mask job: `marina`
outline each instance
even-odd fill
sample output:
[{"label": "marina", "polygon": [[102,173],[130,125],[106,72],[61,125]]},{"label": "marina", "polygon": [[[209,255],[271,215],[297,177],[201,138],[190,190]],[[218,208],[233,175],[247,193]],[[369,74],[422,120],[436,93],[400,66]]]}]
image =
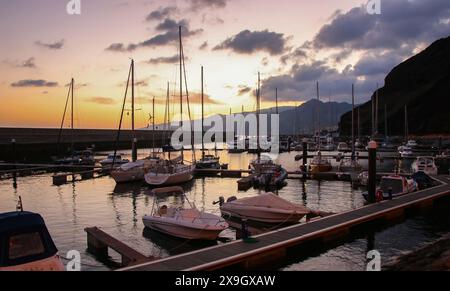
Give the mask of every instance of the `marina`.
[{"label": "marina", "polygon": [[450,3],[440,0],[403,0],[387,1],[311,3],[305,0],[253,1],[210,0],[109,2],[113,1],[34,1],[0,1],[0,28],[4,33],[0,64],[0,271],[112,271],[119,276],[127,272],[158,272],[165,287],[253,287],[296,286],[305,281],[293,274],[294,283],[285,282],[285,271],[400,271],[419,270],[450,271],[450,118],[448,107],[450,76]]}]

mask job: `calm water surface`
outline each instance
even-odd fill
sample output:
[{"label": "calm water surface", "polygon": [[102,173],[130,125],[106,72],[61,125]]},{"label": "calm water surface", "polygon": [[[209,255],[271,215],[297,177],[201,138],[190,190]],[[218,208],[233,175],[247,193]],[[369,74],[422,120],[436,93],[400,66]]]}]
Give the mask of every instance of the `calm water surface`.
[{"label": "calm water surface", "polygon": [[[106,177],[53,187],[50,174],[17,179],[17,189],[13,188],[12,180],[0,180],[0,212],[13,211],[19,196],[21,196],[25,210],[37,212],[43,216],[61,254],[65,255],[69,250],[79,250],[82,255],[83,270],[105,270],[110,268],[94,259],[86,250],[87,246],[85,228],[96,226],[146,255],[165,257],[204,247],[208,245],[187,243],[152,231],[144,230],[142,216],[151,212],[154,197],[149,195],[149,188],[142,184],[118,185],[111,178]],[[349,183],[337,181],[311,181],[289,180],[288,185],[279,192],[280,196],[290,201],[303,204],[310,209],[336,213],[357,208],[364,204],[361,194],[365,189],[352,189]],[[368,243],[366,239],[359,239],[316,256],[297,261],[293,260],[284,270],[363,270]],[[388,258],[401,251],[414,249],[419,245],[436,238],[439,234],[434,230],[425,230],[431,222],[421,218],[417,218],[376,234],[369,241],[384,252]],[[252,189],[246,192],[237,192],[237,179],[200,178],[184,186],[188,198],[199,208],[216,214],[220,214],[218,206],[212,204],[221,196],[227,197],[235,195],[239,198],[257,195],[262,192]],[[231,155],[220,153],[222,162],[229,163],[231,169],[246,169],[253,156],[245,154]],[[300,164],[294,161],[295,153],[281,154],[279,160],[289,171],[297,170]],[[168,197],[164,203],[180,206],[186,203],[181,197]],[[222,238],[219,243],[235,239],[235,233],[232,229],[221,233]],[[378,166],[389,171],[393,164],[386,162]],[[113,260],[120,261],[119,256],[110,251]]]}]

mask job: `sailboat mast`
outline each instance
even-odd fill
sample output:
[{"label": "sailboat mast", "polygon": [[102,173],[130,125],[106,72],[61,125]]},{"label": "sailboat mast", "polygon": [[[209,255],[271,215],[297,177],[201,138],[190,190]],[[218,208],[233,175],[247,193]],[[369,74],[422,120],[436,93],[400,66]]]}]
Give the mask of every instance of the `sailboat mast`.
[{"label": "sailboat mast", "polygon": [[72,158],[73,160],[74,154],[74,78],[72,78],[71,81],[71,133],[72,131],[71,138],[71,148]]},{"label": "sailboat mast", "polygon": [[317,118],[317,122],[316,137],[316,141],[318,145],[319,152],[321,151],[320,134],[321,130],[320,125],[320,103],[319,105],[320,99],[319,83],[317,80],[316,87],[317,99],[318,101],[316,109]]},{"label": "sailboat mast", "polygon": [[202,130],[202,160],[206,159],[205,158],[205,154],[204,135],[204,69],[202,65],[201,70],[201,102],[202,120],[201,124]]},{"label": "sailboat mast", "polygon": [[[179,57],[180,77],[180,106],[181,126],[182,130],[184,125],[183,118],[183,83],[182,79],[183,77],[182,58],[182,28],[183,27],[179,26]],[[181,156],[183,162],[184,160],[184,140],[183,143],[181,151]]]},{"label": "sailboat mast", "polygon": [[387,109],[387,104],[385,104],[384,112],[385,122],[385,136],[387,140],[388,138],[388,124]]},{"label": "sailboat mast", "polygon": [[134,88],[135,82],[134,75],[135,77],[135,72],[134,59],[132,59],[131,62],[131,80],[132,110],[131,108],[132,114],[131,112],[132,120],[132,162],[136,162],[137,160],[137,143],[135,129],[135,92]]},{"label": "sailboat mast", "polygon": [[354,160],[355,160],[355,129],[354,125],[355,119],[355,103],[354,88],[354,84],[352,84],[352,148],[352,154],[351,159]]},{"label": "sailboat mast", "polygon": [[276,97],[275,95],[276,99],[276,114],[279,114],[278,103],[278,88],[275,89],[275,93]]},{"label": "sailboat mast", "polygon": [[258,72],[258,77],[257,96],[257,149],[258,159],[259,161],[261,157],[260,142],[260,72]]},{"label": "sailboat mast", "polygon": [[155,151],[155,97],[153,97],[152,108],[152,127],[153,135],[152,142],[153,154]]},{"label": "sailboat mast", "polygon": [[379,121],[379,117],[379,86],[377,82],[377,87],[375,103],[375,135],[378,135],[379,127],[378,129]]},{"label": "sailboat mast", "polygon": [[409,133],[408,122],[408,113],[407,106],[405,106],[405,142],[409,141],[408,140]]}]

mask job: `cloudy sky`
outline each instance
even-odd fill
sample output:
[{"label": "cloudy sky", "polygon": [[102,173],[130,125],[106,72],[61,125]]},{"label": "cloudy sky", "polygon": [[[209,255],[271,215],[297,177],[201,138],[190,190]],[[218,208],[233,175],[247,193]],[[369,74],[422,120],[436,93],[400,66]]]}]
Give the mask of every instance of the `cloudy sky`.
[{"label": "cloudy sky", "polygon": [[237,112],[244,106],[245,110],[253,110],[255,106],[254,93],[258,71],[261,72],[264,107],[273,106],[276,87],[283,105],[299,104],[315,97],[315,82],[320,81],[321,98],[350,102],[351,83],[355,83],[357,102],[367,101],[378,83],[382,86],[386,75],[393,67],[421,50],[439,38],[450,36],[450,0],[381,0],[381,15],[368,14],[366,0],[327,0],[319,1],[295,0],[81,0],[81,15],[69,15],[66,11],[67,0],[0,0],[0,33],[2,40],[0,47],[0,126],[58,127],[63,112],[70,78],[76,78],[75,111],[76,126],[84,128],[113,128],[117,126],[131,57],[136,61],[138,125],[147,125],[152,97],[156,97],[158,122],[163,120],[167,81],[171,87],[171,95],[176,96],[177,81],[178,25],[183,27],[188,85],[194,114],[199,116],[200,66],[205,66],[205,87],[208,101],[207,114]]}]

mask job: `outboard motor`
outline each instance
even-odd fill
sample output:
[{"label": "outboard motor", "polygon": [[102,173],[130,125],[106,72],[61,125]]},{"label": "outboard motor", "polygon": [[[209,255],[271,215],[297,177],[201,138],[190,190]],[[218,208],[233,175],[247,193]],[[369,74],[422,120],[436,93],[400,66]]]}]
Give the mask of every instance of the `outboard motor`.
[{"label": "outboard motor", "polygon": [[219,201],[213,202],[213,205],[219,204],[219,206],[222,206],[225,202],[225,200],[223,196],[221,196],[220,198],[219,196]]}]

